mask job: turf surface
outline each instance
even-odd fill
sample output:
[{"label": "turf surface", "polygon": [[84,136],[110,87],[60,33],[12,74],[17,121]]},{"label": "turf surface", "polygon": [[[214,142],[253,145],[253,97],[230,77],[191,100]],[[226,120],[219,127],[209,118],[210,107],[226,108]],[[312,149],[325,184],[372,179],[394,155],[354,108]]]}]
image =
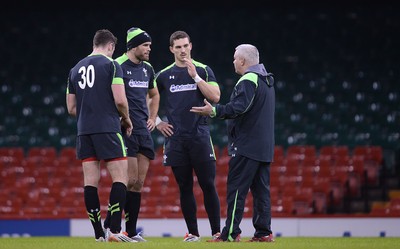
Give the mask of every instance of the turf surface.
[{"label": "turf surface", "polygon": [[[146,243],[135,243],[135,248],[158,249],[181,249],[190,247],[194,249],[221,249],[244,248],[248,249],[255,248],[294,249],[337,249],[341,248],[358,249],[370,249],[368,248],[390,249],[399,248],[400,242],[400,238],[381,238],[377,237],[359,238],[326,238],[292,237],[284,237],[276,238],[276,242],[272,243],[245,243],[250,238],[243,238],[241,243],[209,243],[205,242],[208,238],[203,236],[202,242],[196,243],[188,243],[182,242],[182,238],[170,238],[148,237]],[[114,248],[133,248],[131,243],[96,243],[93,238],[81,237],[32,237],[28,238],[0,238],[0,249],[40,249],[44,248],[71,249]]]}]

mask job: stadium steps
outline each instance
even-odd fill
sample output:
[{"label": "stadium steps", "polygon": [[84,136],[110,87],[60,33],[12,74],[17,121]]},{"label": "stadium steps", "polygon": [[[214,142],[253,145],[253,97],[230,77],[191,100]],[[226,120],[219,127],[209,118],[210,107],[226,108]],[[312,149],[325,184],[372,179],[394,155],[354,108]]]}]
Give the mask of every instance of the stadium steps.
[{"label": "stadium steps", "polygon": [[[373,201],[388,201],[390,193],[396,195],[393,189],[398,189],[400,181],[398,175],[388,171],[384,163],[372,163],[377,158],[382,159],[381,155],[353,155],[352,150],[344,146],[333,146],[318,149],[312,146],[296,146],[287,150],[280,146],[275,147],[276,159],[271,168],[271,193],[272,211],[274,216],[282,216],[347,213],[370,213]],[[55,153],[53,148],[32,148],[25,153],[21,148],[0,148],[1,191],[0,198],[0,217],[63,218],[69,218],[86,217],[83,203],[82,172],[80,161],[75,159],[75,152],[73,148],[65,148]],[[170,168],[162,165],[162,151],[157,149],[157,157],[151,163],[143,192],[142,200],[141,217],[157,218],[164,217],[182,217],[179,202],[179,192]],[[229,160],[226,148],[216,148],[217,158],[217,172],[216,183],[221,202],[221,210],[222,216],[226,216],[226,205],[225,201],[226,189],[227,164]],[[99,192],[103,210],[106,210],[111,179],[106,169],[102,167],[101,174],[101,186]],[[207,217],[204,206],[202,193],[195,176],[194,189],[195,196],[198,203],[198,217],[203,218]],[[249,193],[245,206],[244,217],[252,217],[252,198]],[[370,176],[368,169],[372,165],[379,168],[373,170]]]}]

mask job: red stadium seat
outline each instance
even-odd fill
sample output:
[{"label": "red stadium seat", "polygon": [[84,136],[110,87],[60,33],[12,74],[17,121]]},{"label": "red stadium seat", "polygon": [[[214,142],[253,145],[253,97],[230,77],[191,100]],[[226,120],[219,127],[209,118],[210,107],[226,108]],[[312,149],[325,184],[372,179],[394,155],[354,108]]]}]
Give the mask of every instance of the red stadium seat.
[{"label": "red stadium seat", "polygon": [[327,213],[328,208],[331,203],[332,203],[331,194],[332,193],[330,180],[325,178],[319,178],[314,181],[314,183],[312,187],[313,191],[314,209],[314,213],[318,214],[322,214]]},{"label": "red stadium seat", "polygon": [[374,216],[388,216],[390,213],[390,205],[388,202],[378,201],[374,201],[372,204],[370,214]]},{"label": "red stadium seat", "polygon": [[271,203],[271,208],[272,216],[283,215],[287,216],[288,215],[293,215],[293,197],[289,196],[283,196],[281,200],[280,198],[276,203]]},{"label": "red stadium seat", "polygon": [[0,157],[12,157],[21,160],[25,157],[25,153],[23,148],[21,147],[2,147],[4,148],[0,148]]},{"label": "red stadium seat", "polygon": [[301,170],[302,182],[307,181],[314,181],[317,177],[317,166],[312,167],[308,166],[310,167],[303,167]]},{"label": "red stadium seat", "polygon": [[337,157],[349,156],[350,155],[348,146],[342,145],[325,145],[320,148],[319,153],[321,155],[331,156],[334,160]]},{"label": "red stadium seat", "polygon": [[312,188],[304,187],[297,187],[285,186],[283,189],[282,196],[287,197],[291,197],[292,203],[292,212],[297,215],[302,215],[309,214],[313,213],[313,192]]},{"label": "red stadium seat", "polygon": [[300,161],[299,161],[295,158],[292,157],[287,159],[285,166],[285,170],[284,175],[287,176],[297,176],[301,175],[301,165]]},{"label": "red stadium seat", "polygon": [[55,160],[58,155],[56,149],[53,147],[31,147],[28,151],[27,157],[42,157],[46,158],[50,160]]},{"label": "red stadium seat", "polygon": [[383,156],[383,151],[382,147],[378,146],[355,146],[353,150],[353,155],[360,155],[364,156],[366,160],[370,160],[374,161],[380,165],[382,164]]},{"label": "red stadium seat", "polygon": [[287,157],[295,156],[303,158],[306,157],[316,157],[317,155],[316,147],[313,145],[291,145],[293,146],[289,146],[287,150]]},{"label": "red stadium seat", "polygon": [[285,157],[284,153],[284,149],[283,146],[278,146],[277,144],[274,148],[274,162],[277,161],[281,160]]},{"label": "red stadium seat", "polygon": [[302,159],[301,166],[302,168],[309,167],[314,167],[318,165],[319,161],[316,157],[310,156],[312,157],[305,157],[303,161]]},{"label": "red stadium seat", "polygon": [[67,158],[71,160],[75,160],[76,158],[76,148],[74,147],[64,147],[60,149],[59,157],[62,157]]}]

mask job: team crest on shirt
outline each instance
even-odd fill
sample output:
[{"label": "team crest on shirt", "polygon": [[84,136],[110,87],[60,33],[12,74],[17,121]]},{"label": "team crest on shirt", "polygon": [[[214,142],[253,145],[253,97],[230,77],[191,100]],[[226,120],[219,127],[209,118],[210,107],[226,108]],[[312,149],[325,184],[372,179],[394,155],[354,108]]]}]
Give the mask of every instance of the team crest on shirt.
[{"label": "team crest on shirt", "polygon": [[128,84],[130,86],[128,87],[137,88],[148,88],[149,84],[148,81],[140,81],[131,79]]},{"label": "team crest on shirt", "polygon": [[147,69],[145,68],[143,68],[143,72],[145,76],[146,78],[147,76]]}]

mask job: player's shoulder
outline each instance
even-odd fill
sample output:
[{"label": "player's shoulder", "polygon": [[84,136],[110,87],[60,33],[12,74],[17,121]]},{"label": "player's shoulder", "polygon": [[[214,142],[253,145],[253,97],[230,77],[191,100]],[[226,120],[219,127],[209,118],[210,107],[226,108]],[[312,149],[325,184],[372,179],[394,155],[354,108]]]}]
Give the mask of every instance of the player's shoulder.
[{"label": "player's shoulder", "polygon": [[162,75],[167,75],[169,71],[173,70],[172,69],[175,65],[175,63],[173,63],[169,65],[157,72],[157,75],[156,73],[157,78],[164,76]]},{"label": "player's shoulder", "polygon": [[83,66],[84,67],[86,67],[92,63],[91,61],[96,57],[91,56],[93,55],[89,55],[87,56],[82,58],[72,67],[71,71],[78,70],[79,70],[79,68]]},{"label": "player's shoulder", "polygon": [[143,65],[145,68],[154,70],[154,69],[151,63],[147,61],[143,61]]},{"label": "player's shoulder", "polygon": [[99,61],[114,62],[114,59],[103,54],[91,54],[85,58],[90,59],[97,60]]},{"label": "player's shoulder", "polygon": [[197,67],[205,68],[209,66],[205,64],[200,62],[193,59],[192,60],[193,64]]},{"label": "player's shoulder", "polygon": [[120,67],[120,65],[112,58],[102,54],[97,54],[93,55],[89,55],[87,58],[86,63],[92,64],[96,66],[111,67],[111,68]]},{"label": "player's shoulder", "polygon": [[82,67],[90,67],[91,65],[95,67],[101,67],[108,66],[112,67],[116,66],[112,64],[118,64],[111,58],[101,54],[91,54],[81,59],[72,69],[73,70],[78,70]]},{"label": "player's shoulder", "polygon": [[128,57],[124,52],[124,54],[120,56],[115,59],[116,62],[121,65],[123,64],[129,59]]},{"label": "player's shoulder", "polygon": [[246,73],[240,77],[236,84],[236,87],[238,87],[238,86],[246,88],[248,86],[254,86],[258,87],[258,76],[256,73],[252,72],[247,72],[249,73]]}]

